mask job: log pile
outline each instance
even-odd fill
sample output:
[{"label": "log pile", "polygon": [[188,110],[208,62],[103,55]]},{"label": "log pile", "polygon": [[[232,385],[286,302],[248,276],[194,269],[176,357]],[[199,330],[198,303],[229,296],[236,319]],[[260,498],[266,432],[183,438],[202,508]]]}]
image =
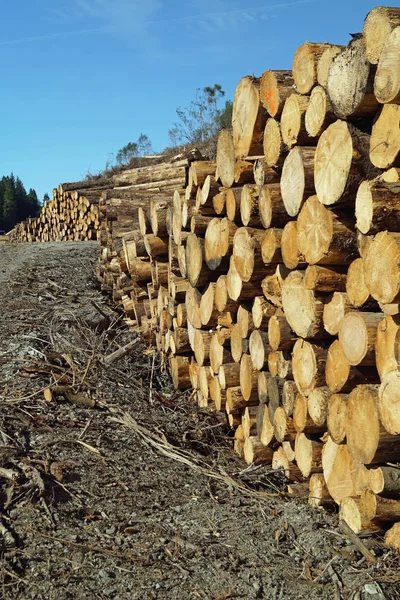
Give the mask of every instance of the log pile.
[{"label": "log pile", "polygon": [[44,203],[40,215],[36,218],[30,218],[18,224],[9,235],[10,241],[17,242],[81,241],[96,240],[99,227],[99,216],[98,205],[101,192],[113,184],[108,180],[104,179],[86,182],[63,183],[53,190],[52,199]]},{"label": "log pile", "polygon": [[[362,35],[354,36],[347,46],[307,42],[295,52],[292,71],[265,71],[260,78],[245,76],[239,83],[234,96],[232,129],[219,134],[216,161],[186,159],[155,171],[125,173],[117,183],[125,186],[103,192],[99,207],[100,239],[99,282],[124,308],[129,326],[162,352],[177,389],[193,389],[200,408],[225,412],[234,434],[234,449],[249,465],[265,463],[286,474],[290,494],[307,498],[311,506],[338,504],[341,518],[356,532],[367,529],[381,531],[400,519],[400,160],[400,8],[377,7],[366,16]],[[396,523],[385,536],[389,545],[400,550],[400,527]]]},{"label": "log pile", "polygon": [[[98,274],[104,287],[123,303],[129,323],[164,354],[177,389],[193,388],[200,407],[225,412],[234,433],[234,449],[249,464],[267,463],[287,476],[291,493],[307,497],[314,507],[336,502],[343,518],[356,533],[366,528],[381,530],[383,523],[400,520],[400,409],[399,335],[400,269],[400,133],[399,27],[400,9],[377,8],[366,17],[363,36],[356,36],[346,47],[308,42],[296,51],[292,71],[267,71],[259,78],[243,77],[236,89],[233,108],[233,131],[220,132],[216,162],[200,160],[185,164],[186,182],[170,191],[164,186],[145,196],[105,194],[101,206],[101,256]],[[398,527],[387,534],[391,544],[399,546]],[[376,45],[382,29],[385,33],[379,53]],[[160,174],[163,186],[170,181]]]}]

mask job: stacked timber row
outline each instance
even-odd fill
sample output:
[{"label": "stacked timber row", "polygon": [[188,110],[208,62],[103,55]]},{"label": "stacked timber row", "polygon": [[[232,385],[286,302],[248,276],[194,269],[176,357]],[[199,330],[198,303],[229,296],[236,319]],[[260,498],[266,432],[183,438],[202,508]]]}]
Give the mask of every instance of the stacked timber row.
[{"label": "stacked timber row", "polygon": [[10,241],[21,242],[79,241],[96,240],[99,227],[99,214],[98,207],[100,195],[103,190],[112,186],[112,180],[101,179],[92,181],[69,183],[63,183],[53,190],[52,199],[46,202],[37,218],[31,218],[18,224],[9,235]]},{"label": "stacked timber row", "polygon": [[[175,386],[180,389],[194,388],[199,406],[225,412],[234,433],[234,449],[249,464],[267,464],[286,473],[291,493],[307,497],[314,507],[336,502],[342,517],[355,531],[386,528],[400,519],[400,349],[400,8],[377,7],[367,15],[362,34],[343,47],[326,43],[306,43],[295,52],[292,71],[265,71],[260,78],[243,77],[236,88],[233,110],[233,133],[225,130],[219,135],[216,161],[197,161],[184,165],[188,181],[175,186],[173,194],[164,187],[145,196],[106,194],[101,207],[101,257],[98,276],[124,305],[130,322],[150,342],[155,342],[169,364]],[[395,524],[385,536],[390,545],[400,548],[400,524]]]}]

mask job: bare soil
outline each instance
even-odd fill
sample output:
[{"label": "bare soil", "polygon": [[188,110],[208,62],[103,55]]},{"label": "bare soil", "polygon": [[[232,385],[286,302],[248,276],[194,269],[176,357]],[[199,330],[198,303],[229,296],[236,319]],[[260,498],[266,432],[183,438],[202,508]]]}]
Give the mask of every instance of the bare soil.
[{"label": "bare soil", "polygon": [[[286,498],[283,476],[265,468],[248,470],[232,453],[232,433],[223,418],[198,409],[189,393],[175,393],[157,355],[140,343],[132,354],[104,369],[101,359],[132,339],[115,307],[98,291],[93,273],[98,249],[95,243],[0,245],[0,598],[61,600],[106,599],[269,599],[400,599],[399,560],[376,537],[363,540],[377,555],[377,563],[369,564],[338,528],[335,509],[314,510],[304,501]],[[57,381],[65,389],[46,401],[43,390]]]}]

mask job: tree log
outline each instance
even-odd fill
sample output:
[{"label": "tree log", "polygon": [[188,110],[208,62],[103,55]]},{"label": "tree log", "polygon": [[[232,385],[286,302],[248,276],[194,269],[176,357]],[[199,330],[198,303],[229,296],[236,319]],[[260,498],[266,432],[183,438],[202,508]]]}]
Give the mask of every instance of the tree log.
[{"label": "tree log", "polygon": [[399,75],[400,71],[400,28],[396,27],[391,33],[385,42],[379,61],[374,81],[374,92],[375,96],[380,103],[385,103],[400,104],[400,79]]},{"label": "tree log", "polygon": [[397,303],[400,299],[400,233],[382,231],[376,235],[374,239],[370,241],[365,254],[364,261],[364,271],[366,284],[372,297],[384,304]]},{"label": "tree log", "polygon": [[271,117],[279,118],[282,112],[286,98],[293,92],[293,79],[291,71],[275,71],[267,70],[262,74],[260,86],[260,98],[263,105],[266,109]]},{"label": "tree log", "polygon": [[395,104],[385,104],[375,121],[372,128],[370,146],[370,160],[372,164],[381,169],[386,169],[392,166],[396,167],[400,167],[400,138],[399,134],[400,120],[400,106]]},{"label": "tree log", "polygon": [[394,28],[400,25],[400,9],[395,7],[394,8],[379,6],[370,11],[365,19],[362,33],[366,48],[366,55],[369,61],[373,64],[378,63],[385,43]]},{"label": "tree log", "polygon": [[307,42],[296,50],[293,61],[292,72],[295,86],[300,94],[308,94],[316,83],[317,79],[317,68],[319,60],[323,53],[330,45],[326,43],[313,43]]},{"label": "tree log", "polygon": [[355,209],[356,219],[356,227],[364,234],[375,234],[383,230],[400,231],[400,187],[399,183],[386,183],[379,181],[363,181],[360,185],[357,192]]},{"label": "tree log", "polygon": [[306,198],[315,193],[314,176],[314,156],[316,156],[316,149],[314,148],[297,146],[291,150],[284,163],[281,178],[281,190],[282,200],[288,214],[293,217],[298,214],[302,205]]},{"label": "tree log", "polygon": [[325,368],[327,357],[327,350],[323,348],[310,343],[304,340],[298,340],[295,344],[293,349],[292,360],[293,376],[296,384],[299,390],[304,396],[308,396],[315,387],[322,387],[325,383]]},{"label": "tree log", "polygon": [[236,158],[242,158],[248,156],[262,155],[262,144],[264,128],[267,118],[267,112],[260,102],[260,80],[254,77],[246,76],[241,79],[235,91],[233,105],[233,111],[232,120],[234,145]]},{"label": "tree log", "polygon": [[344,317],[341,323],[339,331],[339,340],[346,358],[350,365],[375,365],[375,345],[377,337],[377,329],[379,324],[383,317],[382,313],[361,312],[349,311]]}]

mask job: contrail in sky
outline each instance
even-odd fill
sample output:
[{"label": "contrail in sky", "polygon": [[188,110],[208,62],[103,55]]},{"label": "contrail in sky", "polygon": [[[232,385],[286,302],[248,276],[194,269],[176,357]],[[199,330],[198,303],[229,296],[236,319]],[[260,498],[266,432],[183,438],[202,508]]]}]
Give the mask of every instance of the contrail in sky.
[{"label": "contrail in sky", "polygon": [[[211,12],[203,14],[168,18],[157,20],[144,20],[143,26],[172,23],[184,22],[202,19],[209,17],[220,17],[228,15],[248,14],[255,11],[270,9],[284,8],[312,2],[316,0],[295,0],[294,2],[282,3],[278,3],[270,5],[263,5],[241,9],[235,9],[227,11],[217,12]],[[78,36],[86,34],[106,32],[110,32],[110,30],[104,27],[47,34],[37,36],[27,37],[19,39],[0,41],[0,46],[11,45],[39,41],[44,41],[63,37]]]}]

